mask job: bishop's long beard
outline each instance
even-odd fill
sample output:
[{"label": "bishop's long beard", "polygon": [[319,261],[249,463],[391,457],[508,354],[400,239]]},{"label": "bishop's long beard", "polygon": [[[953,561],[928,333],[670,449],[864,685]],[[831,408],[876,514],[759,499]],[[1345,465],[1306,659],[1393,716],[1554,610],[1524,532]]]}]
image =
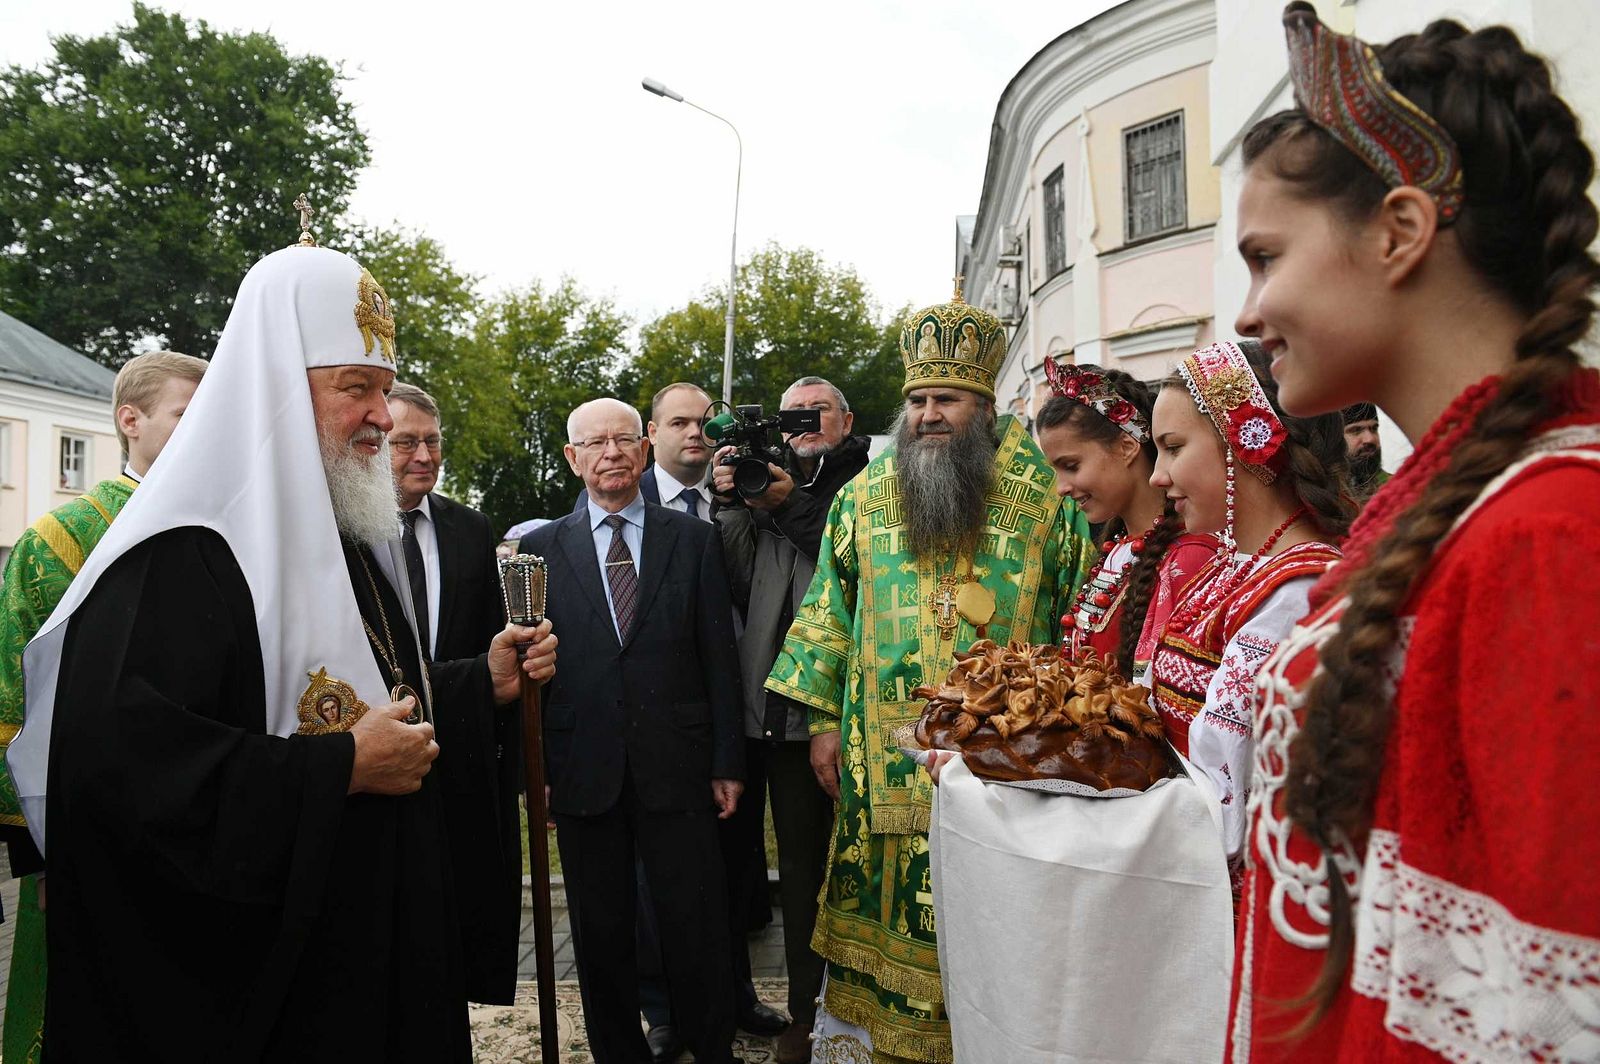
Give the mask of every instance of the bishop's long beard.
[{"label": "bishop's long beard", "polygon": [[980,415],[961,429],[935,440],[910,430],[903,409],[893,426],[907,549],[918,559],[973,552],[987,523],[988,498],[994,477],[994,462],[997,446],[988,419]]},{"label": "bishop's long beard", "polygon": [[347,441],[320,439],[324,469],[336,524],[342,537],[349,543],[376,547],[400,536],[401,529],[387,441],[381,434],[374,434],[380,446],[379,453],[369,458],[355,450],[355,444],[364,438],[373,441],[374,435],[359,433]]}]

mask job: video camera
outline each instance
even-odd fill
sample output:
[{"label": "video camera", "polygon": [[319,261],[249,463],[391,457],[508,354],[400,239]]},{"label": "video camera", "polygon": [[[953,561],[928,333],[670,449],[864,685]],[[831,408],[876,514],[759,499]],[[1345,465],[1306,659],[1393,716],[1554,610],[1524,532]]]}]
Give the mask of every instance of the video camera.
[{"label": "video camera", "polygon": [[722,464],[733,466],[735,487],[742,498],[757,498],[766,492],[772,481],[768,463],[782,467],[784,458],[781,447],[782,439],[820,430],[821,411],[810,409],[780,410],[775,417],[764,417],[761,405],[742,405],[733,407],[707,420],[703,428],[704,435],[716,445],[732,444],[737,450],[722,460]]}]

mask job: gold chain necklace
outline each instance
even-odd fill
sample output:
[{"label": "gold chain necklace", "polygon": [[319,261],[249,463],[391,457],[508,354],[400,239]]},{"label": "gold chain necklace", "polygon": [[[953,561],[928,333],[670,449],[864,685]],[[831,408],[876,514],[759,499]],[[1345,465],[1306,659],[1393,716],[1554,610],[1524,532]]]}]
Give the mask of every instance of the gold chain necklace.
[{"label": "gold chain necklace", "polygon": [[[407,697],[413,698],[415,708],[408,722],[424,720],[423,701],[412,687],[404,682],[404,676],[398,660],[398,651],[393,639],[386,612],[373,575],[361,549],[355,548],[378,610],[384,634],[384,640],[381,644],[366,617],[361,617],[363,627],[371,645],[389,668],[393,682],[389,693],[391,702],[398,702]],[[424,666],[423,685],[427,688],[426,670]]]}]

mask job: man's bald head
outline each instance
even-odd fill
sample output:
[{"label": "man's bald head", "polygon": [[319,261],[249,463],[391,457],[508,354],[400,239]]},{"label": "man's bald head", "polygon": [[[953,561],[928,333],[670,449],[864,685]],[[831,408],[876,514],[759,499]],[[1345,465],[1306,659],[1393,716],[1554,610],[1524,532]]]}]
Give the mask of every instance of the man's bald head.
[{"label": "man's bald head", "polygon": [[576,408],[568,418],[569,442],[563,450],[573,472],[583,480],[591,500],[600,507],[614,513],[626,507],[636,498],[649,444],[643,433],[642,419],[636,409],[613,398],[606,397],[589,401]]},{"label": "man's bald head", "polygon": [[636,409],[614,398],[602,397],[582,403],[570,413],[567,422],[568,443],[588,438],[588,434],[580,429],[583,420],[592,416],[603,416],[604,412],[632,417],[633,432],[643,435],[643,420]]}]

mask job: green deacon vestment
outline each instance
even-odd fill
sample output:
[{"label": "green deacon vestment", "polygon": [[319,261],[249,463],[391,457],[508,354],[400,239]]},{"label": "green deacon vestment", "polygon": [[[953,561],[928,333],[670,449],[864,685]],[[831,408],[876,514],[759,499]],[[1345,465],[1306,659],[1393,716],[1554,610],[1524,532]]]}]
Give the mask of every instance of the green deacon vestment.
[{"label": "green deacon vestment", "polygon": [[1000,438],[986,526],[974,558],[917,559],[906,551],[897,466],[893,448],[878,457],[834,498],[813,580],[767,682],[767,688],[810,706],[811,733],[842,730],[841,796],[813,947],[830,962],[826,1007],[833,1014],[870,1032],[874,1054],[943,1062],[952,1060],[949,1028],[942,1004],[928,855],[931,780],[898,747],[895,731],[919,718],[925,702],[912,693],[917,686],[940,682],[978,633],[963,619],[947,639],[935,621],[940,577],[953,577],[959,587],[970,575],[994,595],[997,607],[985,634],[996,641],[1053,642],[1078,586],[1090,575],[1096,557],[1086,520],[1074,504],[1059,497],[1048,461],[1017,419],[1004,415],[995,424]]},{"label": "green deacon vestment", "polygon": [[[0,823],[12,834],[26,834],[26,824],[3,753],[22,726],[24,711],[23,650],[54,610],[84,562],[133,493],[137,483],[125,475],[99,483],[87,493],[39,518],[17,541],[8,560],[0,590]],[[38,1064],[43,1030],[46,979],[44,914],[38,909],[36,876],[21,880],[0,1058],[8,1064]]]}]

